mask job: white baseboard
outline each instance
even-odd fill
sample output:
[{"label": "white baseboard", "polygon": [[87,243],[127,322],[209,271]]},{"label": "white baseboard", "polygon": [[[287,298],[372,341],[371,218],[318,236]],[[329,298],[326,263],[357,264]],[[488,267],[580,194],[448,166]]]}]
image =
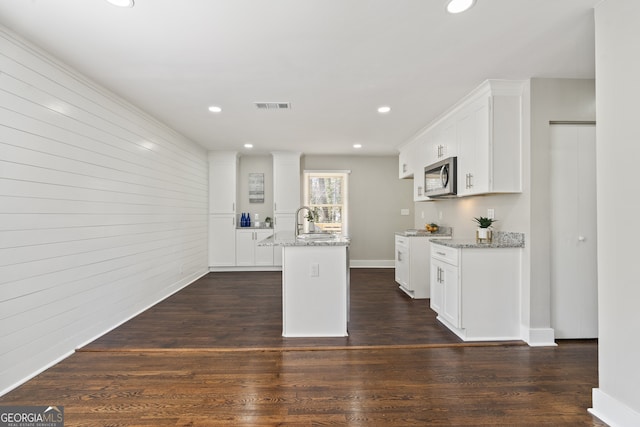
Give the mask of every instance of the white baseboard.
[{"label": "white baseboard", "polygon": [[353,268],[395,268],[395,260],[358,260],[350,259],[350,267]]},{"label": "white baseboard", "polygon": [[529,346],[533,347],[546,346],[558,346],[555,342],[554,329],[552,328],[529,328],[522,326],[521,331],[522,340],[526,342]]},{"label": "white baseboard", "polygon": [[634,410],[605,392],[598,388],[594,388],[592,392],[592,408],[588,408],[588,412],[595,416],[607,424],[612,427],[623,427],[640,426],[640,414]]}]

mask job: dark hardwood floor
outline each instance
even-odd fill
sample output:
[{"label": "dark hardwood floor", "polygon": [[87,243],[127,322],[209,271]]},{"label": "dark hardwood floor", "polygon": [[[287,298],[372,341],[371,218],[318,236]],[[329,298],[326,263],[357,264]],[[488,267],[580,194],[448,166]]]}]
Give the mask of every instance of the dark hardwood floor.
[{"label": "dark hardwood floor", "polygon": [[305,339],[281,338],[280,274],[276,272],[212,273],[101,338],[0,399],[0,405],[64,405],[66,426],[310,426],[333,425],[378,426],[441,425],[478,426],[482,425],[525,426],[605,426],[585,410],[591,406],[591,389],[597,386],[597,341],[561,341],[558,347],[531,348],[521,343],[464,343],[437,322],[426,300],[411,300],[397,289],[390,269],[352,269],[351,274],[351,321],[349,338]]}]

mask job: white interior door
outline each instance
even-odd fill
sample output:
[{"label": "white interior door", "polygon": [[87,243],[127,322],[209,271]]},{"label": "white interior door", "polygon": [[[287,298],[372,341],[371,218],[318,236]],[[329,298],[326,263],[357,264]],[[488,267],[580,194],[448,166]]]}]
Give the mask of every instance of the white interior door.
[{"label": "white interior door", "polygon": [[551,319],[556,338],[594,338],[598,337],[597,296],[596,185],[595,136],[595,125],[558,124],[551,126],[551,162],[550,166],[551,228]]}]

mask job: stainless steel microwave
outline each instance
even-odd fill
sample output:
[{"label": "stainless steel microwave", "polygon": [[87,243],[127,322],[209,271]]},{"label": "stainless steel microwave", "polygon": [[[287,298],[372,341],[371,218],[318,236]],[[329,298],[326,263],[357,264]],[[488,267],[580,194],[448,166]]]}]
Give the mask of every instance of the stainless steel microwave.
[{"label": "stainless steel microwave", "polygon": [[430,197],[440,197],[453,196],[457,194],[457,157],[450,157],[428,166],[424,170],[424,195]]}]

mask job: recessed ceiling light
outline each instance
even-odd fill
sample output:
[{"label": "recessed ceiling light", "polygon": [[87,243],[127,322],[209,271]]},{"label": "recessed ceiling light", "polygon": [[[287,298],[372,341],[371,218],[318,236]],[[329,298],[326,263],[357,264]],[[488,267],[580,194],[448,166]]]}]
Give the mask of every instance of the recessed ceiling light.
[{"label": "recessed ceiling light", "polygon": [[362,144],[353,144],[353,148],[358,149],[362,148]]},{"label": "recessed ceiling light", "polygon": [[211,106],[207,109],[211,112],[214,113],[220,113],[222,110],[222,108],[218,106]]},{"label": "recessed ceiling light", "polygon": [[113,5],[119,7],[126,7],[130,8],[134,6],[134,0],[108,0],[106,1]]},{"label": "recessed ceiling light", "polygon": [[391,111],[391,107],[387,106],[382,106],[377,109],[377,111],[380,113],[389,113]]},{"label": "recessed ceiling light", "polygon": [[449,0],[446,7],[447,12],[454,14],[460,13],[465,11],[471,8],[475,4],[475,0]]},{"label": "recessed ceiling light", "polygon": [[245,143],[244,146],[245,148],[249,149],[253,148],[253,144],[249,143]]}]

